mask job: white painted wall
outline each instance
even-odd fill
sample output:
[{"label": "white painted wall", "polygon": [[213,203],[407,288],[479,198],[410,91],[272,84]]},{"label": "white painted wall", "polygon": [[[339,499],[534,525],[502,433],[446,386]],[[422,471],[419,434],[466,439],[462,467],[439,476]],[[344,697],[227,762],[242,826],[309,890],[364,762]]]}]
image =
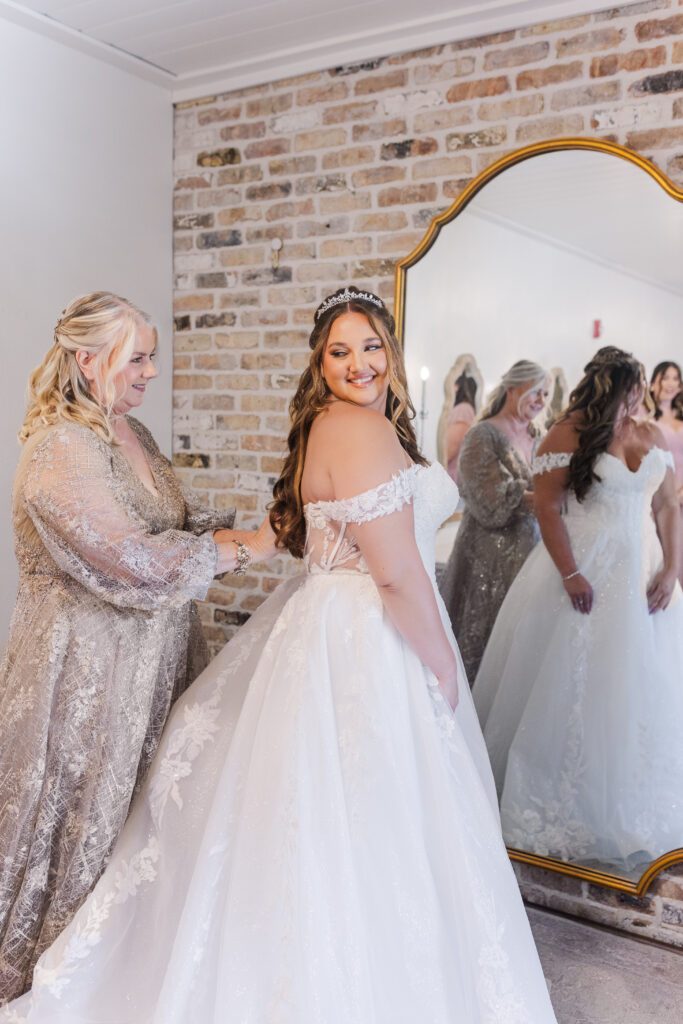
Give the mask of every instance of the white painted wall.
[{"label": "white painted wall", "polygon": [[0,18],[0,354],[3,392],[0,404],[0,439],[4,453],[0,467],[0,640],[4,640],[17,586],[10,522],[11,485],[19,450],[16,434],[23,418],[27,376],[51,345],[53,327],[62,309],[73,297],[94,290],[110,290],[126,296],[151,313],[160,329],[160,373],[140,413],[167,453],[171,450],[172,314],[172,104],[168,89],[48,37]]},{"label": "white painted wall", "polygon": [[[406,361],[410,391],[417,409],[421,398],[420,367],[429,366],[424,452],[430,460],[436,459],[436,431],[444,400],[443,381],[459,353],[474,354],[489,391],[516,359],[529,358],[549,368],[562,366],[570,389],[578,382],[587,359],[602,345],[613,344],[630,351],[645,363],[648,374],[662,358],[682,362],[683,297],[614,270],[465,211],[446,228],[426,257],[408,271],[405,341]],[[600,318],[604,330],[598,341],[592,337],[592,321]],[[449,245],[440,243],[449,227],[453,231]],[[671,202],[672,217],[680,210]],[[674,250],[671,260],[681,260]]]}]

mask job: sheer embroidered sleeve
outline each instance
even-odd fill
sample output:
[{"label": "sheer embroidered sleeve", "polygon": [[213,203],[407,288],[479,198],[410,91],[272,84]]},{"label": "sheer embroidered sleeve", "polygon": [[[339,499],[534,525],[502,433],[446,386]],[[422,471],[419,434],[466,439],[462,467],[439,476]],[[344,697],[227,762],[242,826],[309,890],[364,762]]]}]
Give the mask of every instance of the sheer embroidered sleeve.
[{"label": "sheer embroidered sleeve", "polygon": [[23,481],[23,503],[44,545],[58,566],[97,596],[117,606],[150,609],[165,605],[177,607],[190,599],[203,599],[216,572],[217,548],[210,533],[198,537],[183,530],[169,530],[153,535],[112,482],[111,455],[108,446],[89,429],[70,425],[52,430],[34,451]]},{"label": "sheer embroidered sleeve", "polygon": [[510,457],[511,448],[498,430],[484,421],[471,429],[465,437],[460,454],[458,483],[468,511],[483,527],[490,529],[501,529],[522,511],[524,494],[530,485],[530,479],[521,475],[519,469]]},{"label": "sheer embroidered sleeve", "polygon": [[537,455],[533,460],[532,469],[534,475],[539,475],[560,468],[565,468],[569,466],[573,453],[569,452],[548,452],[541,455]]},{"label": "sheer embroidered sleeve", "polygon": [[[212,532],[218,529],[233,529],[236,512],[234,508],[221,510],[212,508],[201,503],[194,492],[189,488],[178,482],[185,504],[185,513],[184,530],[197,535],[207,532]],[[162,464],[166,472],[175,476],[170,462],[161,452],[153,436],[146,426],[133,417],[128,416],[128,421],[138,437],[141,443],[146,448],[150,458]]]}]

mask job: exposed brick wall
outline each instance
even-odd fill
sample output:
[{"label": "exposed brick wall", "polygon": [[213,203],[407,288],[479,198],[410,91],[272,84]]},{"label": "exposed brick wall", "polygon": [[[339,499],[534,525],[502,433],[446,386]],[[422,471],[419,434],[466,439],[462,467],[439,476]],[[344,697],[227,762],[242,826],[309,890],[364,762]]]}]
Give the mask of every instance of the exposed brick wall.
[{"label": "exposed brick wall", "polygon": [[528,902],[570,914],[683,949],[683,864],[677,865],[657,877],[644,895],[640,897],[516,862],[514,866],[523,895]]},{"label": "exposed brick wall", "polygon": [[[310,74],[179,105],[176,112],[174,461],[182,477],[216,506],[237,506],[240,526],[255,524],[262,517],[281,463],[288,402],[307,359],[307,338],[316,304],[339,285],[350,281],[392,300],[394,263],[418,244],[433,216],[448,207],[477,173],[505,153],[527,144],[563,134],[609,137],[644,154],[683,186],[683,0],[647,0],[638,3]],[[214,585],[201,612],[209,641],[216,650],[296,565],[287,557]],[[666,938],[683,920],[683,895],[678,878],[675,898],[659,903],[645,930]],[[588,916],[629,917],[625,910],[591,896],[587,888],[572,897],[575,906],[586,904]],[[271,264],[273,237],[283,240],[277,268]],[[548,893],[530,874],[529,891]]]}]

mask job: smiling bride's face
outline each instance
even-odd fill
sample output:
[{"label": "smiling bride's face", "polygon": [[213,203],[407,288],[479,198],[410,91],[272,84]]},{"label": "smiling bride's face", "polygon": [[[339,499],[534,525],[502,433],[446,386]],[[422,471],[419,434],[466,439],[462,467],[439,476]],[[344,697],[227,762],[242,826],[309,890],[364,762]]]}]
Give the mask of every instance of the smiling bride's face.
[{"label": "smiling bride's face", "polygon": [[373,329],[367,317],[359,312],[349,311],[338,317],[332,324],[322,357],[322,372],[332,396],[336,399],[384,411],[388,392],[388,361],[383,341]]}]

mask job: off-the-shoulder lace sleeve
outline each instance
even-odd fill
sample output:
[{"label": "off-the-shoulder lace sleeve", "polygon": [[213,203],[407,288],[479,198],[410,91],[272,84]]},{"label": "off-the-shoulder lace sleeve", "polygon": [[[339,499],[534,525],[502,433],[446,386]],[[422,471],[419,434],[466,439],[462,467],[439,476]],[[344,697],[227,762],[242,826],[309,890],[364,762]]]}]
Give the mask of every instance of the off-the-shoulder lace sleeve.
[{"label": "off-the-shoulder lace sleeve", "polygon": [[569,466],[573,453],[569,452],[550,452],[535,456],[532,463],[532,470],[535,476],[559,468],[564,468]]},{"label": "off-the-shoulder lace sleeve", "polygon": [[316,516],[338,522],[350,524],[363,524],[397,511],[412,501],[415,489],[417,472],[423,467],[414,465],[396,474],[389,480],[356,496],[337,500],[313,503],[307,506],[307,517],[315,523]]},{"label": "off-the-shoulder lace sleeve", "polygon": [[661,451],[663,456],[665,465],[673,471],[675,472],[675,463],[673,453],[669,450],[662,449],[658,449]]},{"label": "off-the-shoulder lace sleeve", "polygon": [[217,550],[211,534],[196,536],[183,530],[171,530],[153,535],[134,511],[121,503],[111,485],[111,459],[106,445],[89,429],[77,427],[53,429],[34,451],[23,481],[23,503],[43,543],[59,567],[100,598],[120,607],[151,609],[162,606],[177,606],[191,599],[203,599],[216,571]]}]

